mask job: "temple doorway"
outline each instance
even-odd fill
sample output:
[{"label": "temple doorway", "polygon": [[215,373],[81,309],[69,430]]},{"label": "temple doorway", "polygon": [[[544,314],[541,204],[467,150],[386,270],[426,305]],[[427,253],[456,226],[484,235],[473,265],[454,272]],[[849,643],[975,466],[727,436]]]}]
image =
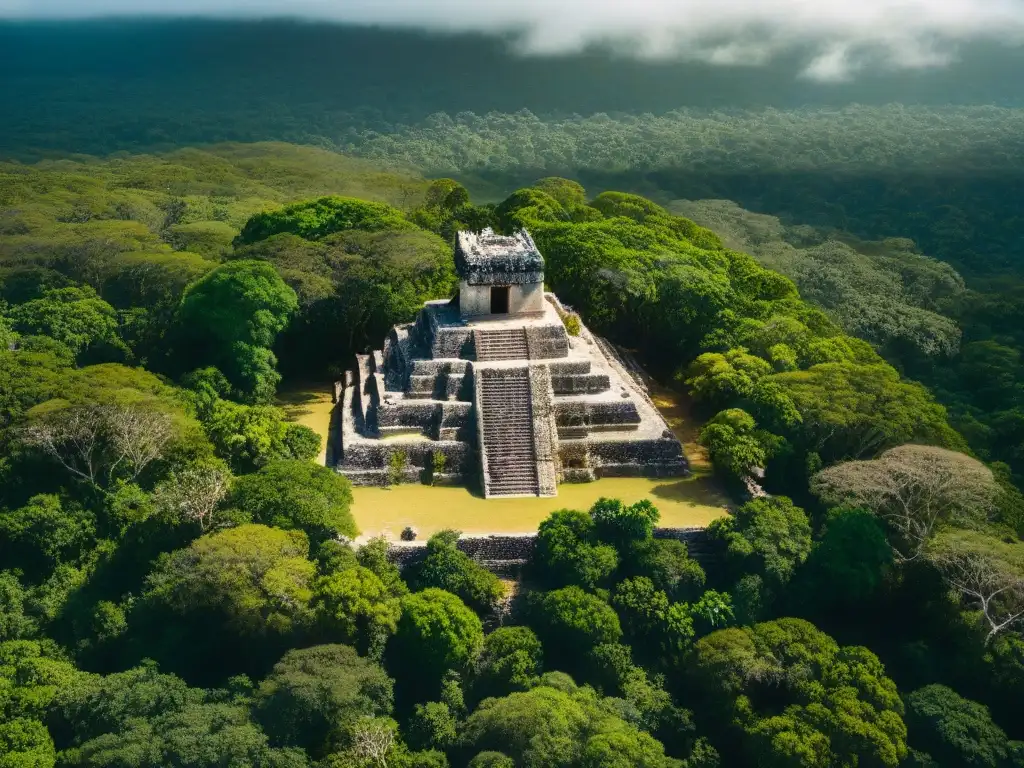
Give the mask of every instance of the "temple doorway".
[{"label": "temple doorway", "polygon": [[490,296],[490,310],[491,314],[507,314],[509,311],[509,303],[510,289],[507,285],[500,287],[491,287]]}]

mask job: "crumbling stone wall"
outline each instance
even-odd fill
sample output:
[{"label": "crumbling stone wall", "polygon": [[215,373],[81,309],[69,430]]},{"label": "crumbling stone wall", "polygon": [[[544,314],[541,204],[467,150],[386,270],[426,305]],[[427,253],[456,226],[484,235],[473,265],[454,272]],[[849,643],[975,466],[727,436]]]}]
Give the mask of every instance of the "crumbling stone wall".
[{"label": "crumbling stone wall", "polygon": [[470,359],[474,357],[473,336],[469,328],[452,324],[460,321],[457,303],[450,301],[433,301],[426,303],[417,320],[415,334],[418,341],[418,347],[425,352],[429,350],[431,358],[459,358]]},{"label": "crumbling stone wall", "polygon": [[386,399],[377,409],[378,427],[383,431],[406,429],[417,429],[425,432],[441,425],[448,427],[462,427],[471,415],[472,403],[461,401],[450,401],[442,403],[431,401],[404,400],[400,405],[388,403]]},{"label": "crumbling stone wall", "polygon": [[[506,572],[509,565],[522,565],[531,558],[536,545],[536,534],[513,535],[463,536],[458,541],[458,549],[495,572]],[[685,544],[691,556],[703,565],[707,565],[715,555],[714,547],[705,528],[693,527],[689,528],[657,528],[654,532],[654,538],[679,540]],[[389,559],[402,568],[425,557],[426,540],[412,542],[392,543],[389,549]]]}]

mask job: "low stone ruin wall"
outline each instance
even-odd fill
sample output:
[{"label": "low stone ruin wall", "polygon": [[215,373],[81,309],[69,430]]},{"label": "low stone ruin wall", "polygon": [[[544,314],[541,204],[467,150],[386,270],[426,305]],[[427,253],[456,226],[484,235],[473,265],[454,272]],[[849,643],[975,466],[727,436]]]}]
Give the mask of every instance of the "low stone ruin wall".
[{"label": "low stone ruin wall", "polygon": [[585,359],[583,360],[553,360],[548,362],[552,377],[565,376],[585,375],[590,374],[592,367],[591,359]]},{"label": "low stone ruin wall", "polygon": [[[532,556],[536,541],[536,533],[516,535],[463,536],[458,542],[458,549],[501,576],[512,573]],[[692,557],[702,564],[707,564],[713,555],[713,547],[705,528],[693,527],[689,528],[657,528],[654,532],[654,539],[674,539],[684,543]],[[402,568],[425,557],[426,545],[425,541],[393,543],[389,550],[389,559]]]},{"label": "low stone ruin wall", "polygon": [[714,546],[706,528],[702,527],[687,527],[683,528],[656,528],[653,533],[654,539],[674,539],[682,542],[686,545],[689,555],[703,565],[707,565],[715,556]]}]

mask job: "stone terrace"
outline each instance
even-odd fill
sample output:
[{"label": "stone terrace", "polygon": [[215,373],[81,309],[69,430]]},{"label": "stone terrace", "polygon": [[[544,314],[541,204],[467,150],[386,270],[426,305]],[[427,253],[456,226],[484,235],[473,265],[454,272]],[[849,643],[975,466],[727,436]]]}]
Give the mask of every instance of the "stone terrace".
[{"label": "stone terrace", "polygon": [[[562,318],[566,312],[554,295],[542,293],[541,259],[525,231],[507,239],[487,232],[475,239],[460,234],[457,260],[464,280],[454,300],[427,302],[414,323],[393,328],[380,351],[357,357],[344,382],[337,469],[357,483],[383,485],[399,481],[476,484],[487,496],[556,495],[558,482],[586,482],[605,476],[674,476],[686,474],[688,468],[680,446],[637,378],[631,376],[612,348],[583,327],[578,337],[567,334]],[[488,244],[483,254],[478,247],[473,261],[458,255],[479,245],[480,237]],[[509,281],[511,269],[521,269],[512,276],[527,282],[499,285],[489,281]],[[515,261],[500,255],[503,241],[514,251]],[[488,269],[487,254],[504,263]],[[467,307],[464,296],[472,294],[472,306]],[[493,312],[517,306],[520,311]]]}]

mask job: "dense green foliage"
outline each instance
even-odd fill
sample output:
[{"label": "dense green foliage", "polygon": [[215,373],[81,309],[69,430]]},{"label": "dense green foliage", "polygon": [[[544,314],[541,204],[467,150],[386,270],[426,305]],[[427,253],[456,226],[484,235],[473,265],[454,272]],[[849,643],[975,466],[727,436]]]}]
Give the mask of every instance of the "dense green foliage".
[{"label": "dense green foliage", "polygon": [[[349,307],[347,300],[379,301],[379,296],[362,296],[354,285],[374,284],[374,271],[403,270],[407,278],[430,269],[372,319],[371,333],[382,334],[392,322],[407,318],[411,305],[450,287],[451,264],[441,265],[412,225],[386,203],[410,206],[422,201],[427,185],[422,179],[402,172],[383,172],[367,163],[312,148],[269,144],[230,145],[119,159],[48,162],[33,166],[0,163],[0,275],[4,284],[0,297],[14,306],[13,326],[23,335],[46,334],[89,362],[134,360],[176,374],[207,365],[220,366],[232,385],[251,399],[264,400],[273,394],[274,337],[288,324],[308,346],[280,345],[283,368],[308,371],[308,352],[316,350],[315,372],[345,359],[357,347],[343,348],[324,361],[324,350],[337,346],[338,330],[328,337],[321,322],[363,317],[363,309]],[[355,195],[380,202],[351,201],[356,207],[385,212],[372,238],[354,248],[309,243],[296,235],[277,235],[266,244],[251,231],[238,255],[272,263],[299,300],[271,273],[249,263],[218,267],[218,262],[236,255],[232,243],[251,218],[281,220],[289,202],[327,194]],[[345,337],[354,345],[367,343],[358,326]],[[208,281],[192,287],[188,302],[182,302],[186,288],[214,270]],[[336,220],[335,229],[359,221]]]},{"label": "dense green foliage", "polygon": [[255,402],[267,402],[272,399],[280,378],[276,371],[277,359],[269,349],[298,307],[297,296],[284,282],[271,265],[255,261],[234,261],[214,269],[186,289],[171,332],[182,370],[212,366],[222,371],[237,393],[244,399]]},{"label": "dense green foliage", "polygon": [[293,204],[279,211],[256,214],[248,221],[238,237],[238,243],[249,244],[283,234],[292,234],[308,240],[318,240],[336,232],[356,230],[374,231],[399,228],[410,228],[400,211],[380,203],[372,203],[352,198],[326,197],[314,201]]},{"label": "dense green foliage", "polygon": [[[928,388],[901,375],[915,361],[954,355],[957,340],[934,296],[963,294],[957,273],[898,242],[758,250],[631,193],[605,192],[591,199],[575,181],[548,177],[492,206],[475,205],[458,182],[385,174],[317,150],[227,147],[164,156],[3,166],[0,261],[0,758],[14,765],[339,767],[708,768],[712,766],[1015,765],[1021,754],[1016,706],[1024,692],[1024,545],[1018,540],[1024,508],[1010,468],[968,456],[976,436],[957,432]],[[559,510],[543,521],[523,579],[512,589],[458,548],[458,532],[440,531],[400,573],[380,538],[356,548],[351,489],[343,477],[313,463],[321,441],[271,404],[281,374],[328,370],[455,286],[451,239],[458,228],[528,226],[546,258],[546,281],[593,330],[633,349],[655,374],[689,391],[713,467],[744,501],[711,527],[700,564],[682,541],[655,538],[656,505],[601,499],[589,510]],[[972,348],[980,382],[992,361]],[[841,276],[854,275],[834,302]],[[828,271],[837,258],[856,267]],[[889,311],[902,300],[915,311]]]},{"label": "dense green foliage", "polygon": [[[897,766],[906,754],[906,727],[902,720],[903,706],[896,689],[876,657],[865,648],[840,648],[832,639],[804,620],[783,619],[747,627],[723,630],[700,640],[696,645],[694,675],[706,700],[704,717],[717,717],[716,728],[735,731],[725,758],[731,753],[746,761],[772,765],[858,765]],[[778,688],[769,695],[762,688],[775,684]]]},{"label": "dense green foliage", "polygon": [[504,587],[496,576],[457,548],[459,533],[455,531],[443,531],[433,535],[427,543],[425,558],[412,567],[408,579],[414,589],[438,588],[454,594],[480,614],[486,614],[494,609],[505,593]]},{"label": "dense green foliage", "polygon": [[331,469],[315,465],[308,461],[289,460],[272,462],[257,472],[241,478],[235,483],[230,502],[257,522],[285,529],[296,528],[304,531],[313,538],[345,536],[354,539],[358,532],[349,510],[352,499],[351,490],[347,481]]},{"label": "dense green foliage", "polygon": [[389,713],[392,707],[392,681],[379,666],[357,654],[353,648],[342,645],[323,645],[288,652],[256,690],[254,700],[257,716],[271,740],[277,744],[304,748],[317,757],[350,746],[353,728],[361,717],[370,717]]}]

